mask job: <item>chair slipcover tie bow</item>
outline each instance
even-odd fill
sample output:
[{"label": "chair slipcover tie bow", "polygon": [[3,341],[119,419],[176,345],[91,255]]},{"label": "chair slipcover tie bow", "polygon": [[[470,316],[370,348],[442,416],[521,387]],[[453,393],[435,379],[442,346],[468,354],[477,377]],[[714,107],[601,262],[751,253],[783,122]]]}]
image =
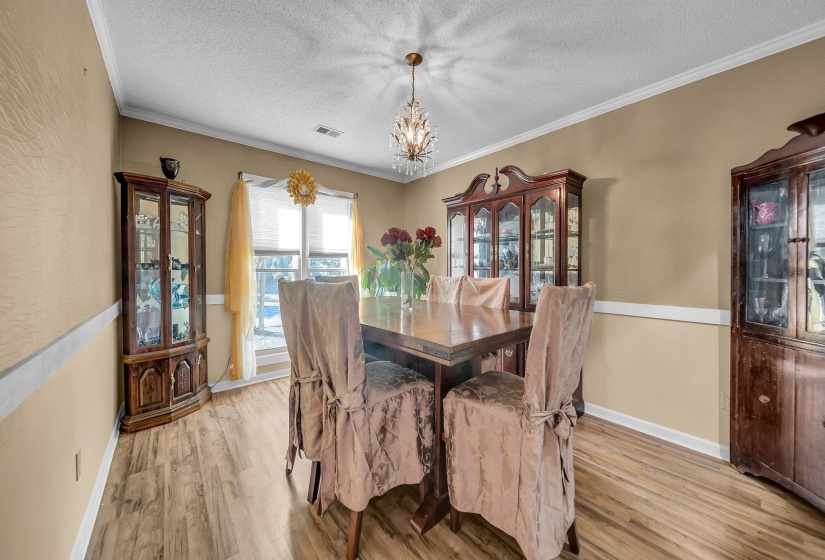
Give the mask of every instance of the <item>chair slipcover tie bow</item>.
[{"label": "chair slipcover tie bow", "polygon": [[300,453],[302,446],[302,441],[301,432],[298,427],[300,419],[300,384],[322,381],[321,372],[317,369],[313,369],[307,377],[301,377],[296,375],[290,389],[290,415],[292,420],[289,426],[289,445],[286,459],[289,464],[289,471],[294,463],[296,453]]},{"label": "chair slipcover tie bow", "polygon": [[[335,498],[335,485],[337,477],[338,451],[336,432],[337,413],[339,409],[349,414],[366,410],[366,403],[362,392],[353,392],[340,396],[336,396],[332,387],[327,383],[323,383],[325,403],[325,412],[323,422],[321,456],[320,460],[321,474],[319,513],[323,514]],[[361,441],[362,450],[356,450],[356,454],[366,458],[369,467],[371,470],[370,454],[362,451],[368,447],[368,442]],[[359,430],[355,430],[355,442],[359,441],[361,436]]]},{"label": "chair slipcover tie bow", "polygon": [[[537,411],[525,410],[526,417],[530,426],[534,428],[546,423],[551,427],[560,440],[567,441],[571,437],[573,429],[577,421],[577,414],[572,402],[572,396],[571,394],[559,408],[547,411]],[[568,474],[568,467],[565,463],[564,445],[560,445],[560,461],[562,473],[562,488],[565,496],[567,492],[567,486],[569,481]]]}]

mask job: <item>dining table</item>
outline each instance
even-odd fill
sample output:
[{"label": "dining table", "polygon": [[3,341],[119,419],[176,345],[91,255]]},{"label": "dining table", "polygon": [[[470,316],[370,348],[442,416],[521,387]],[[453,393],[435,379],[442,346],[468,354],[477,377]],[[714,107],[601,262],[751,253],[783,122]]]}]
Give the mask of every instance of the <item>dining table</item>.
[{"label": "dining table", "polygon": [[423,535],[444,518],[450,509],[447,481],[446,450],[443,434],[443,399],[453,387],[481,373],[481,356],[513,344],[526,344],[531,335],[534,314],[527,312],[493,308],[414,300],[410,308],[403,309],[399,297],[367,297],[360,301],[360,320],[366,351],[419,371],[433,380],[435,393],[434,418],[435,441],[432,480],[420,505],[411,519],[411,525],[419,535]]}]

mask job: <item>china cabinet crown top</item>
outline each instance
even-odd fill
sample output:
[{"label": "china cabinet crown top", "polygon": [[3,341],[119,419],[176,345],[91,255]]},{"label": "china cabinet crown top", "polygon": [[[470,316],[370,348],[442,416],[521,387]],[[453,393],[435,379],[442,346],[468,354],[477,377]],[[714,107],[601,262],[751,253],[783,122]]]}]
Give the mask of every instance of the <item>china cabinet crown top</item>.
[{"label": "china cabinet crown top", "polygon": [[191,194],[204,200],[208,200],[212,195],[208,192],[194,185],[167,179],[162,177],[149,176],[127,172],[118,172],[114,174],[120,184],[129,184],[177,190]]},{"label": "china cabinet crown top", "polygon": [[534,176],[528,175],[514,165],[508,165],[498,170],[498,175],[505,175],[509,181],[506,189],[502,188],[497,179],[491,192],[487,192],[485,188],[488,181],[492,176],[487,173],[482,173],[476,176],[465,191],[443,199],[448,208],[467,203],[493,199],[503,194],[516,195],[533,189],[565,184],[581,188],[587,178],[583,175],[570,169],[566,169]]},{"label": "china cabinet crown top", "polygon": [[[792,138],[782,147],[770,150],[751,163],[737,167],[731,170],[732,175],[748,175],[762,173],[772,167],[780,166],[788,160],[798,157],[803,157],[808,161],[815,159],[818,154],[825,159],[825,145],[823,141],[825,130],[825,113],[823,113],[794,123],[788,126],[787,130],[799,134]],[[794,161],[789,164],[795,165]]]}]

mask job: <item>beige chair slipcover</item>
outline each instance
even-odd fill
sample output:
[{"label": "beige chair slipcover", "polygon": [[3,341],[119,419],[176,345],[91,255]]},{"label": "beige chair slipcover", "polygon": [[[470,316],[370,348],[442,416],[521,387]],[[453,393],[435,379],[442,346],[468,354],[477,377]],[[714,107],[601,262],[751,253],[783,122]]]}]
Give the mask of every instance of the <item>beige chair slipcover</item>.
[{"label": "beige chair slipcover", "polygon": [[462,284],[460,292],[460,304],[495,308],[502,309],[508,309],[510,302],[510,278],[476,278],[466,275],[462,277]]},{"label": "beige chair slipcover", "polygon": [[[361,288],[360,288],[358,275],[332,276],[322,276],[320,275],[315,277],[316,281],[324,283],[339,283],[348,282],[353,285],[356,294],[359,300],[361,296]],[[368,363],[378,361],[380,360],[378,358],[369,354],[365,354],[365,361]]]},{"label": "beige chair slipcover", "polygon": [[[510,278],[475,278],[465,275],[462,279],[460,294],[460,304],[504,309],[508,309],[510,304]],[[501,368],[500,350],[489,354],[485,354],[482,358],[482,372]]]},{"label": "beige chair slipcover", "polygon": [[[432,383],[418,373],[390,362],[381,361],[365,364],[357,297],[348,283],[280,282],[279,287],[285,337],[297,379],[290,394],[290,413],[296,420],[296,431],[290,430],[290,450],[301,446],[308,455],[312,449],[321,465],[320,510],[325,511],[335,498],[352,511],[364,511],[370,499],[402,484],[418,484],[431,469],[434,449],[433,418],[434,392]],[[307,425],[304,409],[307,402],[313,408],[321,406],[320,425]]]},{"label": "beige chair slipcover", "polygon": [[459,304],[460,298],[460,292],[462,281],[462,277],[430,276],[427,292],[428,296],[428,301],[455,304]]},{"label": "beige chair slipcover", "polygon": [[590,283],[578,288],[546,286],[542,289],[537,306],[524,379],[502,371],[489,371],[454,388],[444,399],[444,436],[446,440],[448,481],[451,505],[460,511],[480,514],[493,525],[515,537],[528,560],[555,558],[562,549],[567,531],[575,518],[572,435],[576,414],[572,404],[572,394],[578,384],[590,328],[596,292],[595,284]]},{"label": "beige chair slipcover", "polygon": [[337,283],[348,282],[353,285],[357,297],[360,301],[361,292],[358,275],[330,276],[319,275],[314,277],[315,281],[325,283]]}]

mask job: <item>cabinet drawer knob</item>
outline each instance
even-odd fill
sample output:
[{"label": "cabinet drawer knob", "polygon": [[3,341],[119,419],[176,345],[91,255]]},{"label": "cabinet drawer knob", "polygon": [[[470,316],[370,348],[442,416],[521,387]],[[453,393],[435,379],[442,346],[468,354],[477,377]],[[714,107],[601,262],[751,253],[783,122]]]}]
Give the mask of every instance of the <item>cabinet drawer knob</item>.
[{"label": "cabinet drawer knob", "polygon": [[769,403],[771,399],[767,396],[765,395],[760,395],[758,398],[759,401],[764,404],[768,404]]},{"label": "cabinet drawer knob", "polygon": [[505,355],[508,357],[512,357],[514,353],[512,349],[508,349],[506,350],[505,351]]}]

